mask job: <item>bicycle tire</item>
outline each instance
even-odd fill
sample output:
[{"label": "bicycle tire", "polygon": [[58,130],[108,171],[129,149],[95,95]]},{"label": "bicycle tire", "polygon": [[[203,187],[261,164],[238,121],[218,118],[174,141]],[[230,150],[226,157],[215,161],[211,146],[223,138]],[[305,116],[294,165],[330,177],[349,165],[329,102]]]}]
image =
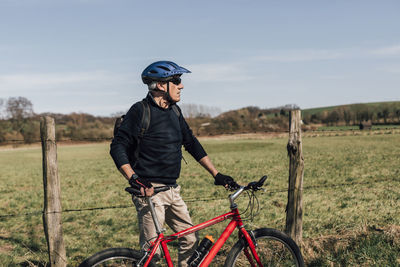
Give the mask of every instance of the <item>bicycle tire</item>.
[{"label": "bicycle tire", "polygon": [[[287,235],[277,230],[269,228],[263,228],[252,231],[257,242],[256,250],[262,262],[263,266],[294,266],[301,267],[305,266],[300,250],[296,243]],[[243,250],[246,246],[247,242],[243,239],[241,239],[233,246],[226,259],[224,267],[230,267],[249,266],[250,264],[246,256],[244,255]]]},{"label": "bicycle tire", "polygon": [[[85,267],[106,266],[132,266],[138,262],[142,257],[143,254],[139,251],[128,248],[110,248],[99,252],[91,256],[82,262],[78,267]],[[150,266],[154,266],[151,263]]]}]

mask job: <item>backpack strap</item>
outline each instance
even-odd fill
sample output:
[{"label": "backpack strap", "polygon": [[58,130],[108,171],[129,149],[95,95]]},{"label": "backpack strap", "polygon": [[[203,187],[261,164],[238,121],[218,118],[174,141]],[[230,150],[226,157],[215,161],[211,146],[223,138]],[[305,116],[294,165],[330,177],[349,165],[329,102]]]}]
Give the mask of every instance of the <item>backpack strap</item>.
[{"label": "backpack strap", "polygon": [[[182,125],[180,121],[180,119],[181,113],[179,108],[174,104],[173,106],[172,104],[172,108],[176,115],[177,115],[179,122],[181,130],[182,132]],[[182,158],[186,164],[188,164],[186,160],[183,155],[182,153]]]},{"label": "backpack strap", "polygon": [[142,118],[141,123],[141,129],[139,133],[139,139],[143,138],[143,137],[145,133],[148,129],[150,124],[151,117],[150,108],[148,103],[144,98],[140,103],[142,104],[143,110]]},{"label": "backpack strap", "polygon": [[139,103],[141,103],[143,110],[141,122],[141,127],[140,132],[139,132],[137,141],[136,148],[134,152],[134,156],[136,160],[136,163],[139,158],[140,146],[141,139],[142,139],[146,131],[148,130],[150,123],[151,116],[150,109],[148,102],[144,99]]},{"label": "backpack strap", "polygon": [[176,114],[178,118],[179,118],[181,114],[180,111],[176,105],[172,105],[172,108],[173,110]]},{"label": "backpack strap", "polygon": [[125,116],[126,115],[122,115],[122,116],[117,118],[114,125],[113,133],[113,137],[114,139],[116,135],[118,131],[118,130],[120,127]]}]

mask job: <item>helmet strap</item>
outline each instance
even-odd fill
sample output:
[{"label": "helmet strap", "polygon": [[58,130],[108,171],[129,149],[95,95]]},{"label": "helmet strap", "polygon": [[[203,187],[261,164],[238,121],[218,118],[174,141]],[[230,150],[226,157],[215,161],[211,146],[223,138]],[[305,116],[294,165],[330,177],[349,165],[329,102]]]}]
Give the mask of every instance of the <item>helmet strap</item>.
[{"label": "helmet strap", "polygon": [[170,93],[170,90],[169,81],[165,82],[167,83],[167,90],[165,91],[161,90],[156,87],[152,90],[150,91],[163,93],[164,97],[167,102],[169,102],[169,104],[174,104],[175,102],[171,97],[169,91]]},{"label": "helmet strap", "polygon": [[170,90],[169,81],[167,81],[167,90],[165,94],[166,94],[166,99],[170,104],[174,104],[175,103],[171,97],[169,92]]}]

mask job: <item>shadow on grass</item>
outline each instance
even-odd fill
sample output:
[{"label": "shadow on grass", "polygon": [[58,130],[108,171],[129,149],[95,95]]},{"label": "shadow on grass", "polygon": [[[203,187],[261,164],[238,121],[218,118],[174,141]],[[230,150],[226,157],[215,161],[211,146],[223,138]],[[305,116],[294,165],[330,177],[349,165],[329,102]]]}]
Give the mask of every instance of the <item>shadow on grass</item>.
[{"label": "shadow on grass", "polygon": [[[0,236],[0,241],[10,244],[13,248],[13,256],[9,255],[10,264],[20,266],[50,266],[46,262],[47,247],[46,242],[44,236],[43,228],[38,220],[33,220],[28,216],[23,220],[23,224],[25,225],[24,229],[19,230],[5,236]],[[17,255],[19,257],[14,257]]]},{"label": "shadow on grass", "polygon": [[307,266],[336,266],[399,266],[400,262],[400,258],[399,254],[400,248],[400,243],[399,239],[400,233],[400,226],[392,226],[385,229],[379,229],[371,227],[365,231],[358,233],[348,234],[317,238],[319,239],[307,240],[305,243],[304,249]]},{"label": "shadow on grass", "polygon": [[35,261],[27,261],[20,263],[19,266],[26,267],[33,267],[31,266],[40,267],[47,267],[52,266],[48,263],[46,263]]},{"label": "shadow on grass", "polygon": [[[23,239],[22,238],[6,237],[0,236],[0,240],[2,240],[14,245],[15,245],[21,249],[26,250],[27,250],[33,253],[33,255],[38,255],[43,253],[43,250],[41,250],[39,244],[36,242],[25,243]],[[35,259],[30,259],[27,257],[28,258],[21,262],[16,263],[14,258],[12,261],[13,262],[19,266],[40,266],[38,267],[50,266],[49,264],[42,261],[34,260]]]},{"label": "shadow on grass", "polygon": [[0,236],[0,240],[3,240],[9,242],[9,243],[19,245],[19,247],[23,248],[27,248],[28,250],[32,252],[39,253],[44,252],[40,249],[40,245],[36,242],[25,243],[23,239],[22,238],[6,237]]}]

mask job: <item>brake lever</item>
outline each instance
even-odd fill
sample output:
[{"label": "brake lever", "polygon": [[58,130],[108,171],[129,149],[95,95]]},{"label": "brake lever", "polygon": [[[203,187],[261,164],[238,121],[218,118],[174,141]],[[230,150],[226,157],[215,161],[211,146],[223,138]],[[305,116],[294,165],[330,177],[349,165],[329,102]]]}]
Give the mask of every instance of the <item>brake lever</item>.
[{"label": "brake lever", "polygon": [[257,191],[261,190],[263,185],[267,178],[267,176],[263,176],[259,181],[255,182],[251,182],[244,188],[247,189],[252,189],[253,191]]},{"label": "brake lever", "polygon": [[252,182],[248,184],[250,185],[249,186],[252,190],[257,191],[259,189],[259,185],[258,182]]},{"label": "brake lever", "polygon": [[258,182],[250,182],[245,188],[245,190],[252,189],[250,190],[256,191],[260,189],[259,185],[258,187]]}]

